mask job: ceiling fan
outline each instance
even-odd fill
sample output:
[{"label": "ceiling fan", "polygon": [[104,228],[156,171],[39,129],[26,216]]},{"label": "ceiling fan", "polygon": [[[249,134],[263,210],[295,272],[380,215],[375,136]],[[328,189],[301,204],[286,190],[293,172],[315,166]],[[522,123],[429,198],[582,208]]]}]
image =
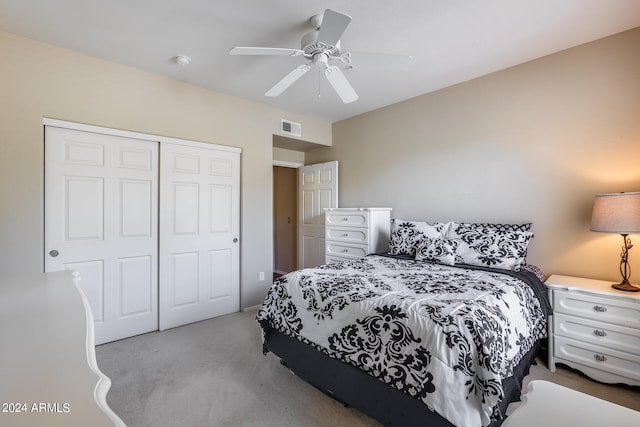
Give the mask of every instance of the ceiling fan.
[{"label": "ceiling fan", "polygon": [[[352,68],[351,53],[341,51],[340,40],[351,20],[351,16],[328,9],[322,14],[315,15],[309,19],[314,30],[302,36],[301,49],[289,48],[261,47],[234,47],[228,54],[235,55],[247,55],[298,56],[305,58],[308,62],[297,67],[290,72],[265,93],[266,96],[277,97],[310,70],[312,63],[324,70],[324,74],[330,84],[344,103],[350,103],[358,100],[358,96],[340,68],[330,63],[337,60],[348,69]],[[411,57],[402,55],[383,55],[392,59],[411,59]]]}]

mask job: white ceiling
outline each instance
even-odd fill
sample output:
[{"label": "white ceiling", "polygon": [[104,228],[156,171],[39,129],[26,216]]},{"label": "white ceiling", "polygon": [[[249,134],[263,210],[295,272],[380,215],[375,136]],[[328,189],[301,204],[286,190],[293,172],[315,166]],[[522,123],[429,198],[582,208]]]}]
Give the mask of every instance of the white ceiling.
[{"label": "white ceiling", "polygon": [[[640,0],[331,0],[321,1],[283,0],[0,0],[0,29],[170,77],[221,92],[328,121],[336,121],[442,88],[616,33],[640,26]],[[299,57],[231,56],[227,54],[233,46],[257,46],[299,48],[301,37],[310,30],[309,18],[327,8],[349,14],[353,19],[341,39],[342,51],[406,54],[414,57],[410,70],[398,70],[374,64],[357,64],[345,74],[361,98],[356,102],[343,104],[328,83],[311,71],[277,98],[264,97],[264,93],[288,72],[305,61]],[[182,68],[171,59],[178,54],[187,55],[193,59],[190,65]]]}]

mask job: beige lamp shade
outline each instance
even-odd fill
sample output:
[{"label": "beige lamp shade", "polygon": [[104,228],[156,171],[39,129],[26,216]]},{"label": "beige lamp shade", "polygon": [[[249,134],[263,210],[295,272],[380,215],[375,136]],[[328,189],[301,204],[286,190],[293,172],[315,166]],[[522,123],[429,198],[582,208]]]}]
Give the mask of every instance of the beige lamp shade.
[{"label": "beige lamp shade", "polygon": [[596,195],[593,210],[590,231],[624,234],[640,233],[640,192],[629,192],[627,193],[620,193],[600,194]]}]

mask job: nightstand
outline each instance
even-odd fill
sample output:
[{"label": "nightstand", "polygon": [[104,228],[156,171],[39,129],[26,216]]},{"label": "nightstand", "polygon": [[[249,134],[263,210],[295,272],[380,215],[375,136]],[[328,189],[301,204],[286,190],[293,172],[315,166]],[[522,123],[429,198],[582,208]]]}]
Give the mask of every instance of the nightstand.
[{"label": "nightstand", "polygon": [[607,383],[624,383],[630,385],[640,385],[640,294],[621,291],[611,288],[612,282],[566,276],[552,275],[545,283],[548,289],[553,311],[549,324],[549,369],[554,373],[556,363],[562,363],[576,369],[599,381]]}]

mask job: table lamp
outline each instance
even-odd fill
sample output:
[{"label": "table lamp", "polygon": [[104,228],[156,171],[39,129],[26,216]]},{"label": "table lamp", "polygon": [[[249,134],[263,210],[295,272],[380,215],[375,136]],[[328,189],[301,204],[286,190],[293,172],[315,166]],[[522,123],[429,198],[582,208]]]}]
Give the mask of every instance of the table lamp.
[{"label": "table lamp", "polygon": [[627,193],[620,193],[600,194],[596,195],[592,215],[590,230],[595,232],[616,233],[622,235],[624,243],[622,248],[620,266],[620,272],[622,276],[622,282],[612,285],[613,288],[625,291],[640,291],[640,288],[630,284],[628,280],[631,273],[628,257],[629,251],[632,247],[631,241],[627,235],[640,232],[640,192],[629,192]]}]

